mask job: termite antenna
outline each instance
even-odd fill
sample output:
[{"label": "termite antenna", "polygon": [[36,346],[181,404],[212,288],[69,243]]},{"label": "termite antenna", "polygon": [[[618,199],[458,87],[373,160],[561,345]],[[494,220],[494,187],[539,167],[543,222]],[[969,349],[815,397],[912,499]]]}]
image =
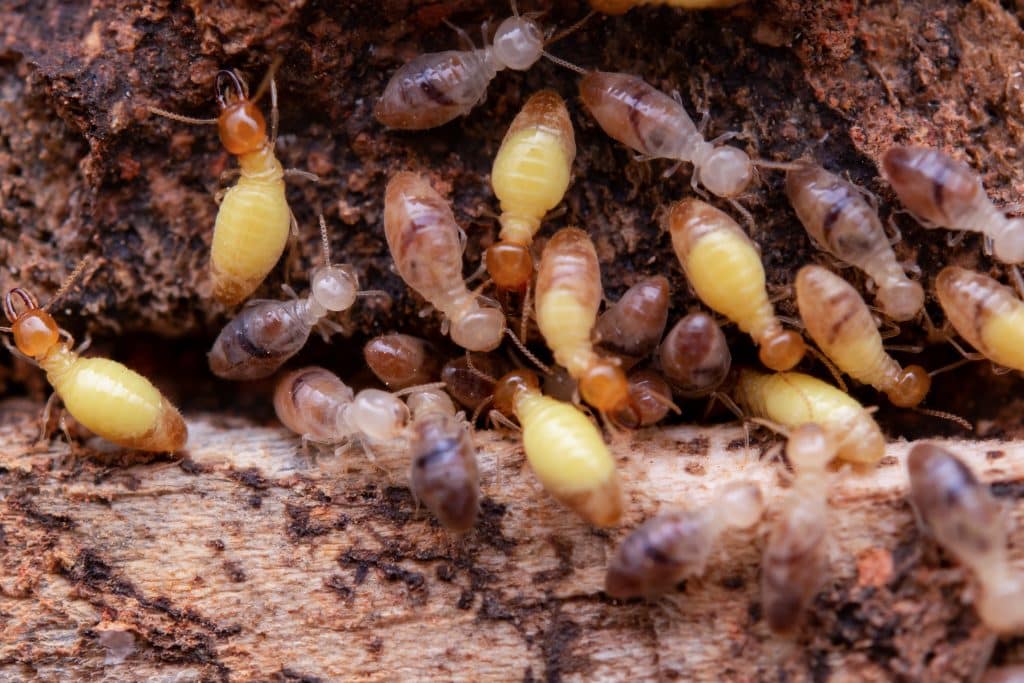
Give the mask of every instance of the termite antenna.
[{"label": "termite antenna", "polygon": [[278,54],[273,59],[257,89],[251,101],[254,103],[258,102],[267,91],[273,81],[276,71],[283,62],[283,58]]},{"label": "termite antenna", "polygon": [[558,65],[582,75],[588,75],[589,71],[570,62],[561,58],[555,56],[544,50],[542,50],[542,55],[550,61]]},{"label": "termite antenna", "polygon": [[506,328],[505,332],[509,338],[511,338],[516,346],[522,354],[539,368],[543,372],[548,375],[552,375],[552,368],[541,361],[526,347],[510,329]]},{"label": "termite antenna", "polygon": [[587,15],[575,23],[550,37],[545,41],[544,46],[546,47],[559,41],[565,38],[579,30],[597,13],[592,9]]},{"label": "termite antenna", "polygon": [[156,107],[152,106],[147,107],[149,112],[172,120],[192,125],[216,125],[218,122],[218,118],[203,119],[185,116]]},{"label": "termite antenna", "polygon": [[816,348],[810,345],[806,346],[807,351],[823,364],[832,376],[835,381],[839,389],[845,393],[849,393],[848,388],[837,367],[830,361],[826,355]]},{"label": "termite antenna", "polygon": [[752,158],[751,163],[755,166],[769,169],[787,171],[801,169],[806,165],[806,162],[800,160],[789,162],[778,162],[765,159]]},{"label": "termite antenna", "polygon": [[319,216],[319,221],[321,236],[323,259],[324,257],[324,265],[329,268],[331,264],[330,255],[330,243],[327,229],[325,219],[322,213]]},{"label": "termite antenna", "polygon": [[467,350],[465,353],[467,366],[471,373],[483,380],[493,384],[497,384],[497,379],[477,368],[473,362],[471,357],[471,353]]},{"label": "termite antenna", "polygon": [[919,407],[914,407],[913,410],[922,414],[946,420],[954,423],[968,431],[973,431],[973,425],[962,417],[949,412]]},{"label": "termite antenna", "polygon": [[422,392],[437,389],[442,389],[447,386],[445,382],[441,381],[438,382],[422,384],[409,387],[393,392],[392,393],[393,396],[398,397],[417,392]]},{"label": "termite antenna", "polygon": [[43,310],[47,310],[63,297],[76,283],[79,279],[81,275],[90,264],[92,260],[90,256],[85,256],[78,264],[69,276],[67,277],[58,290],[45,306],[43,306]]}]

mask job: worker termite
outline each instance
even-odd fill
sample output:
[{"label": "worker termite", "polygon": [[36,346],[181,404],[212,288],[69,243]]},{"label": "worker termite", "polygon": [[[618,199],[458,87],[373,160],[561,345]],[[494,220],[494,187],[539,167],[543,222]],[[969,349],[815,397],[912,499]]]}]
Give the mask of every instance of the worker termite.
[{"label": "worker termite", "polygon": [[817,244],[842,261],[856,266],[873,279],[878,288],[877,298],[884,313],[898,322],[910,320],[920,311],[924,303],[924,291],[920,284],[909,279],[898,262],[880,221],[877,212],[866,200],[859,189],[838,176],[813,163],[799,163],[788,171],[786,177],[786,193],[800,221]]},{"label": "worker termite", "polygon": [[1006,512],[989,490],[955,454],[935,444],[919,443],[912,448],[906,460],[910,483],[910,499],[921,525],[935,540],[973,573],[981,589],[975,608],[984,625],[998,632],[1018,632],[1024,629],[1024,580],[1013,571],[1007,552],[1008,536]]},{"label": "worker termite", "polygon": [[786,451],[787,457],[795,472],[793,488],[784,501],[779,516],[773,521],[763,553],[761,572],[761,597],[764,616],[770,628],[777,633],[790,633],[798,626],[807,607],[824,582],[828,564],[828,544],[827,465],[836,455],[834,440],[818,424],[808,423],[796,427],[790,433]]},{"label": "worker termite", "polygon": [[764,268],[756,246],[730,216],[706,203],[694,198],[677,202],[670,211],[670,230],[674,250],[697,296],[708,306],[737,324],[740,329],[750,335],[759,348],[759,358],[766,367],[780,372],[793,368],[805,354],[805,344],[798,333],[783,329],[768,298]]},{"label": "worker termite", "polygon": [[654,425],[664,419],[670,410],[680,411],[671,401],[671,389],[665,379],[657,372],[647,369],[631,371],[628,377],[629,402],[610,417],[615,423],[633,429]]},{"label": "worker termite", "polygon": [[785,372],[766,374],[744,368],[739,374],[734,390],[734,398],[749,416],[763,418],[789,429],[811,422],[818,424],[836,444],[836,456],[843,461],[863,465],[874,465],[884,456],[885,440],[877,423],[866,409],[846,393],[816,378],[797,372]]},{"label": "worker termite", "polygon": [[598,319],[594,330],[599,348],[617,355],[627,365],[633,365],[654,351],[663,335],[667,321],[670,293],[668,280],[662,275],[644,278],[629,288],[618,301],[607,308]]},{"label": "worker termite", "polygon": [[671,591],[684,577],[703,575],[708,560],[720,537],[725,531],[750,529],[759,522],[763,513],[764,503],[760,486],[750,482],[740,481],[723,485],[712,503],[700,509],[667,512],[650,519],[633,531],[622,541],[608,566],[605,582],[605,592],[613,598],[652,597]]},{"label": "worker termite", "polygon": [[[275,155],[278,113],[274,71],[279,63],[275,60],[254,96],[250,98],[247,84],[236,72],[224,70],[217,73],[216,90],[221,113],[216,119],[195,119],[153,107],[148,111],[177,121],[192,124],[216,124],[225,150],[238,158],[240,175],[237,183],[223,195],[215,222],[210,255],[210,269],[214,298],[226,305],[234,305],[244,300],[257,288],[278,261],[284,249],[293,219],[286,199],[284,178],[286,174],[301,175],[316,179],[314,175],[289,169],[285,171]],[[256,104],[269,85],[272,104],[271,131],[268,139],[265,120]]]},{"label": "worker termite", "polygon": [[660,346],[658,356],[661,369],[678,394],[689,399],[711,395],[722,385],[729,373],[731,365],[731,355],[723,331],[710,315],[702,312],[693,312],[681,318],[665,337]]},{"label": "worker termite", "polygon": [[532,277],[534,269],[530,246],[544,216],[562,200],[571,179],[571,168],[576,151],[572,125],[564,101],[555,91],[546,90],[533,95],[513,121],[495,158],[491,176],[492,187],[501,204],[499,241],[486,250],[485,261],[489,273],[497,286],[504,289],[524,290]]},{"label": "worker termite", "polygon": [[886,352],[875,322],[859,293],[843,279],[820,266],[808,265],[799,270],[796,280],[796,299],[801,318],[810,336],[825,354],[840,370],[886,394],[893,404],[900,407],[913,407],[918,405],[928,393],[931,382],[928,372],[917,364],[904,368]]},{"label": "worker termite", "polygon": [[658,5],[682,9],[704,9],[727,8],[740,4],[746,0],[589,0],[591,6],[595,11],[611,15],[617,15],[624,14],[633,8],[643,6],[651,6]]},{"label": "worker termite", "polygon": [[440,373],[441,365],[437,349],[429,342],[418,337],[396,333],[377,336],[367,342],[363,350],[364,360],[373,373],[390,389],[398,390],[435,381]]},{"label": "worker termite", "polygon": [[939,302],[947,318],[957,332],[979,352],[996,364],[1024,372],[1024,303],[1014,293],[1012,289],[983,274],[955,266],[946,266],[939,274],[936,280],[936,291]]},{"label": "worker termite", "polygon": [[261,300],[249,302],[221,331],[208,354],[209,367],[216,376],[233,380],[254,380],[270,376],[304,347],[312,330],[318,326],[325,335],[330,331],[340,331],[341,327],[327,318],[330,313],[344,311],[352,306],[358,294],[358,280],[350,265],[334,265],[330,263],[329,242],[324,218],[320,215],[320,220],[324,265],[314,270],[310,279],[310,292],[306,298],[296,298],[286,301]]},{"label": "worker termite", "polygon": [[627,379],[617,360],[599,356],[594,350],[591,338],[602,296],[601,276],[596,250],[588,234],[578,228],[564,228],[556,233],[544,247],[537,279],[535,311],[538,326],[557,363],[563,366],[578,382],[582,398],[600,411],[611,414],[624,407],[629,399]]},{"label": "worker termite", "polygon": [[[47,379],[71,416],[95,434],[122,447],[155,452],[176,452],[184,447],[188,437],[187,427],[179,412],[145,377],[112,360],[101,358],[83,358],[74,350],[71,335],[60,328],[45,307],[40,307],[36,298],[20,287],[7,291],[3,304],[4,313],[11,327],[0,327],[0,331],[12,334],[17,351],[33,360],[46,374]],[[54,299],[59,298],[81,270],[80,266]],[[44,437],[50,403],[48,402],[43,421]]]},{"label": "worker termite", "polygon": [[[374,110],[374,117],[384,125],[395,129],[420,130],[438,127],[468,113],[485,99],[488,86],[499,71],[506,69],[526,71],[544,55],[544,35],[539,25],[532,18],[519,16],[514,0],[512,4],[513,15],[499,25],[492,44],[481,49],[455,50],[422,54],[399,68],[391,78]],[[460,32],[466,42],[472,44],[467,35]]]},{"label": "worker termite", "polygon": [[530,371],[520,370],[506,374],[497,382],[494,394],[494,406],[501,415],[516,417],[521,425],[523,445],[528,462],[547,492],[590,524],[605,527],[616,525],[622,514],[624,502],[615,462],[597,427],[581,412],[572,405],[545,396],[540,392],[538,377]]},{"label": "worker termite", "polygon": [[387,242],[399,274],[408,285],[445,315],[444,332],[450,327],[451,338],[457,344],[471,351],[490,351],[500,346],[505,329],[505,317],[500,309],[482,305],[475,294],[469,291],[462,277],[462,247],[459,227],[450,207],[425,178],[411,172],[400,172],[390,179],[386,189],[384,219]]},{"label": "worker termite", "polygon": [[661,158],[693,163],[694,169],[691,183],[700,184],[713,194],[725,198],[734,198],[748,187],[754,176],[753,162],[743,150],[730,146],[716,144],[725,137],[706,142],[681,103],[656,89],[637,76],[623,73],[581,71],[580,93],[585,106],[606,134],[647,158]]},{"label": "worker termite", "polygon": [[901,146],[894,146],[883,154],[881,167],[882,173],[906,208],[918,217],[925,227],[944,227],[949,229],[980,232],[992,240],[993,253],[1000,261],[1013,264],[1024,262],[1024,219],[1018,218],[1008,219],[993,203],[986,193],[978,174],[968,166],[935,149]]}]

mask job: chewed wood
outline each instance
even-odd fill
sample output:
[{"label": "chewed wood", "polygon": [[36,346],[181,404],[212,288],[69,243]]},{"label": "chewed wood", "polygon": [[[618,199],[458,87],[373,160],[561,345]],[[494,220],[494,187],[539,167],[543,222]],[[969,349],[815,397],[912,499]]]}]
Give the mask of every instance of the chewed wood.
[{"label": "chewed wood", "polygon": [[[881,468],[865,478],[843,473],[833,495],[832,578],[813,606],[800,649],[770,635],[756,607],[761,540],[730,536],[709,561],[708,574],[661,603],[615,602],[603,595],[604,568],[617,543],[631,529],[662,508],[708,503],[719,483],[739,475],[760,481],[771,510],[784,493],[778,467],[745,455],[741,430],[678,428],[641,433],[633,442],[612,444],[628,495],[625,522],[610,532],[594,532],[544,494],[515,443],[489,433],[477,433],[484,501],[477,527],[460,540],[445,533],[411,498],[406,487],[408,461],[400,450],[378,450],[376,467],[360,452],[309,459],[283,430],[206,418],[190,420],[191,446],[185,459],[115,467],[69,455],[63,446],[31,454],[32,423],[23,419],[0,430],[0,681],[112,679],[167,680],[388,680],[629,679],[804,680],[839,669],[862,680],[890,680],[898,670],[911,677],[966,675],[985,661],[989,637],[960,599],[963,573],[939,566],[920,538],[905,500],[904,443],[890,444]],[[1018,522],[1023,514],[1024,446],[1017,444],[948,442],[1006,501],[1015,501]],[[102,644],[125,630],[135,645],[122,664]],[[1014,564],[1024,569],[1024,526],[1014,532]],[[753,457],[770,444],[755,440]]]}]

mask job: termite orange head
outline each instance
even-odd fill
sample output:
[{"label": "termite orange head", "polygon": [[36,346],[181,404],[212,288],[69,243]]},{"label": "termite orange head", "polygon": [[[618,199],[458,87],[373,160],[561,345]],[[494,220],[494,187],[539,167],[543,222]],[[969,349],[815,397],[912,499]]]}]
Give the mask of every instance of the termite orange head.
[{"label": "termite orange head", "polygon": [[[17,349],[30,357],[37,358],[45,355],[59,340],[59,329],[51,314],[39,307],[37,300],[31,294],[20,288],[14,288],[6,294],[3,304],[4,314],[11,323],[11,329]],[[15,306],[15,298],[20,299],[25,308],[19,314]]]},{"label": "termite orange head", "polygon": [[540,391],[540,384],[537,375],[531,371],[520,369],[508,373],[499,379],[494,388],[494,405],[496,410],[507,416],[513,416],[516,396],[521,390]]},{"label": "termite orange head", "polygon": [[527,246],[501,241],[486,249],[485,262],[488,271],[498,288],[516,291],[525,290],[533,273],[534,268],[533,259]]},{"label": "termite orange head", "polygon": [[800,335],[791,330],[780,330],[762,341],[759,351],[759,357],[762,363],[770,369],[780,372],[789,371],[799,363],[805,352],[806,346]]},{"label": "termite orange head", "polygon": [[891,402],[897,407],[914,407],[921,403],[930,390],[931,378],[927,371],[919,365],[911,365],[903,369],[895,385],[887,394]]},{"label": "termite orange head", "polygon": [[240,78],[232,71],[223,70],[218,72],[216,82],[217,98],[221,111],[217,120],[219,133],[222,143],[229,153],[236,156],[259,151],[267,143],[266,123],[263,115],[258,108],[255,102],[249,99],[248,89]]},{"label": "termite orange head", "polygon": [[609,359],[603,359],[592,364],[579,379],[580,393],[585,401],[599,410],[606,413],[612,413],[626,408],[629,401],[629,384],[624,372],[618,364]]}]

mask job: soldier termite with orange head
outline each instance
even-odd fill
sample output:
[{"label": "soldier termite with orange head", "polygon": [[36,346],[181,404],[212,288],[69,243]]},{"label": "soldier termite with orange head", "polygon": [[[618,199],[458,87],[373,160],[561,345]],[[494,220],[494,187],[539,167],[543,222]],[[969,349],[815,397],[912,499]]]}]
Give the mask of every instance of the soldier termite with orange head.
[{"label": "soldier termite with orange head", "polygon": [[501,204],[499,241],[486,250],[485,259],[488,271],[498,287],[511,290],[524,290],[534,274],[530,246],[544,216],[561,202],[571,179],[571,168],[576,151],[572,125],[564,101],[555,91],[546,90],[533,95],[513,121],[495,158],[491,176],[493,189]]},{"label": "soldier termite with orange head", "polygon": [[1005,633],[1024,631],[1024,578],[1014,572],[1008,556],[1008,525],[1006,512],[989,490],[955,454],[935,444],[919,443],[912,448],[907,459],[910,487],[910,500],[916,510],[919,523],[942,546],[972,571],[981,589],[975,608],[983,623],[994,631]]},{"label": "soldier termite with orange head", "polygon": [[780,372],[793,368],[805,354],[805,344],[798,333],[783,329],[768,298],[764,268],[756,246],[730,216],[706,203],[695,199],[686,199],[672,206],[669,219],[673,248],[697,296],[708,306],[737,324],[740,329],[750,335],[759,348],[759,358],[766,367]]},{"label": "soldier termite with orange head", "polygon": [[547,492],[590,524],[605,527],[617,524],[622,514],[624,501],[614,460],[598,429],[586,416],[572,405],[545,396],[541,393],[537,376],[530,371],[520,370],[506,374],[497,382],[494,394],[494,406],[503,415],[516,417],[522,428],[523,445],[528,462]]},{"label": "soldier termite with orange head", "polygon": [[999,365],[1024,372],[1024,303],[1014,293],[1012,289],[983,274],[956,266],[946,266],[938,275],[935,288],[939,302],[947,318],[958,333],[988,359]]},{"label": "soldier termite with orange head", "polygon": [[836,457],[844,461],[861,465],[874,465],[884,456],[885,442],[879,426],[866,409],[846,393],[816,378],[797,372],[785,372],[766,374],[744,368],[739,374],[733,391],[736,402],[752,417],[762,418],[791,429],[806,423],[817,423],[836,444]]},{"label": "soldier termite with orange head", "polygon": [[627,379],[617,360],[599,356],[594,350],[591,338],[602,296],[602,285],[596,249],[587,233],[577,228],[564,228],[553,236],[543,251],[537,280],[535,310],[538,327],[555,359],[579,384],[580,393],[585,401],[604,413],[612,413],[626,406],[629,399]]},{"label": "soldier termite with orange head", "polygon": [[17,350],[30,358],[45,371],[47,379],[67,410],[78,422],[97,435],[125,448],[159,452],[174,452],[183,448],[187,440],[187,427],[179,412],[147,379],[117,362],[102,358],[82,358],[72,349],[73,343],[68,333],[60,329],[46,308],[41,308],[33,296],[21,288],[14,288],[7,293],[3,301],[4,314],[12,326],[0,330],[12,333]]},{"label": "soldier termite with orange head", "polygon": [[708,560],[720,537],[725,531],[751,529],[761,520],[764,504],[760,486],[750,482],[740,481],[723,485],[712,503],[700,509],[663,513],[647,521],[628,535],[619,546],[607,569],[604,591],[613,598],[652,597],[671,591],[684,577],[703,575]]},{"label": "soldier termite with orange head", "polygon": [[[219,207],[211,245],[210,268],[214,298],[226,305],[234,305],[244,300],[258,287],[280,258],[288,238],[292,217],[285,195],[284,170],[275,155],[277,132],[277,101],[273,73],[277,65],[275,61],[254,97],[250,98],[246,82],[234,71],[220,71],[217,76],[217,100],[222,113],[216,119],[193,119],[150,106],[149,111],[178,121],[194,124],[216,124],[225,150],[238,158],[241,173],[238,182],[225,193]],[[272,101],[272,124],[269,139],[264,118],[256,105],[269,82]]]},{"label": "soldier termite with orange head", "polygon": [[813,163],[799,163],[788,171],[786,177],[786,193],[801,222],[814,240],[835,257],[864,271],[873,279],[878,288],[877,297],[880,306],[885,314],[897,321],[911,320],[920,311],[924,303],[924,291],[920,284],[909,279],[898,262],[875,210],[866,200],[860,190],[845,180]]},{"label": "soldier termite with orange head", "polygon": [[701,184],[711,193],[724,198],[733,198],[745,191],[754,177],[753,163],[745,152],[735,147],[705,141],[682,104],[634,75],[596,71],[585,72],[580,84],[580,93],[585,106],[604,131],[611,137],[647,158],[661,158],[693,163],[694,167],[693,185]]},{"label": "soldier termite with orange head", "polygon": [[840,370],[886,394],[895,406],[916,407],[927,395],[931,382],[928,372],[918,364],[904,368],[884,350],[882,338],[866,305],[858,292],[842,278],[819,266],[810,265],[802,267],[796,277],[796,299],[800,314],[808,333],[826,355]]},{"label": "soldier termite with orange head", "polygon": [[595,11],[611,15],[617,15],[624,14],[633,8],[643,6],[653,6],[657,5],[690,10],[705,9],[728,8],[744,2],[744,0],[589,0],[591,6]]},{"label": "soldier termite with orange head", "polygon": [[882,158],[881,170],[883,175],[892,186],[903,205],[920,219],[926,227],[942,227],[950,229],[980,232],[992,240],[994,256],[1002,262],[1014,264],[1024,262],[1024,219],[1018,218],[1009,219],[997,208],[986,194],[979,175],[968,166],[935,149],[903,146],[896,146],[887,150]]},{"label": "soldier termite with orange head", "polygon": [[208,355],[209,368],[216,376],[233,380],[254,380],[270,376],[304,347],[312,330],[319,326],[324,334],[342,329],[327,317],[330,313],[344,311],[351,307],[358,293],[358,280],[350,265],[331,265],[326,227],[322,215],[320,221],[323,249],[324,265],[314,270],[310,279],[310,294],[305,298],[294,298],[288,301],[252,301],[222,329]]},{"label": "soldier termite with orange head", "polygon": [[450,207],[425,178],[414,173],[400,172],[390,179],[386,189],[384,220],[387,242],[399,274],[409,286],[445,315],[445,329],[450,328],[451,340],[469,351],[490,351],[500,346],[505,329],[505,317],[500,309],[482,305],[476,296],[468,290],[462,276],[462,247],[459,227]]},{"label": "soldier termite with orange head", "polygon": [[833,438],[817,424],[807,423],[796,427],[790,433],[786,451],[788,459],[796,474],[792,489],[784,501],[779,516],[773,521],[763,553],[761,576],[761,597],[764,615],[769,627],[777,633],[790,633],[798,626],[807,607],[824,582],[828,564],[828,543],[827,464],[837,455]]},{"label": "soldier termite with orange head", "polygon": [[654,351],[663,335],[667,321],[670,291],[668,280],[663,276],[658,275],[644,278],[629,288],[617,302],[613,304],[599,317],[594,331],[601,349],[613,353],[630,366],[635,364]]},{"label": "soldier termite with orange head", "polygon": [[724,333],[711,316],[701,312],[694,312],[685,316],[676,323],[661,343],[658,356],[661,370],[678,394],[687,398],[697,398],[710,395],[720,387],[728,375],[731,365],[731,355]]},{"label": "soldier termite with orange head", "polygon": [[437,349],[429,342],[418,337],[396,333],[377,336],[367,342],[363,350],[364,359],[371,370],[389,389],[398,390],[435,381],[441,370],[440,360]]}]

